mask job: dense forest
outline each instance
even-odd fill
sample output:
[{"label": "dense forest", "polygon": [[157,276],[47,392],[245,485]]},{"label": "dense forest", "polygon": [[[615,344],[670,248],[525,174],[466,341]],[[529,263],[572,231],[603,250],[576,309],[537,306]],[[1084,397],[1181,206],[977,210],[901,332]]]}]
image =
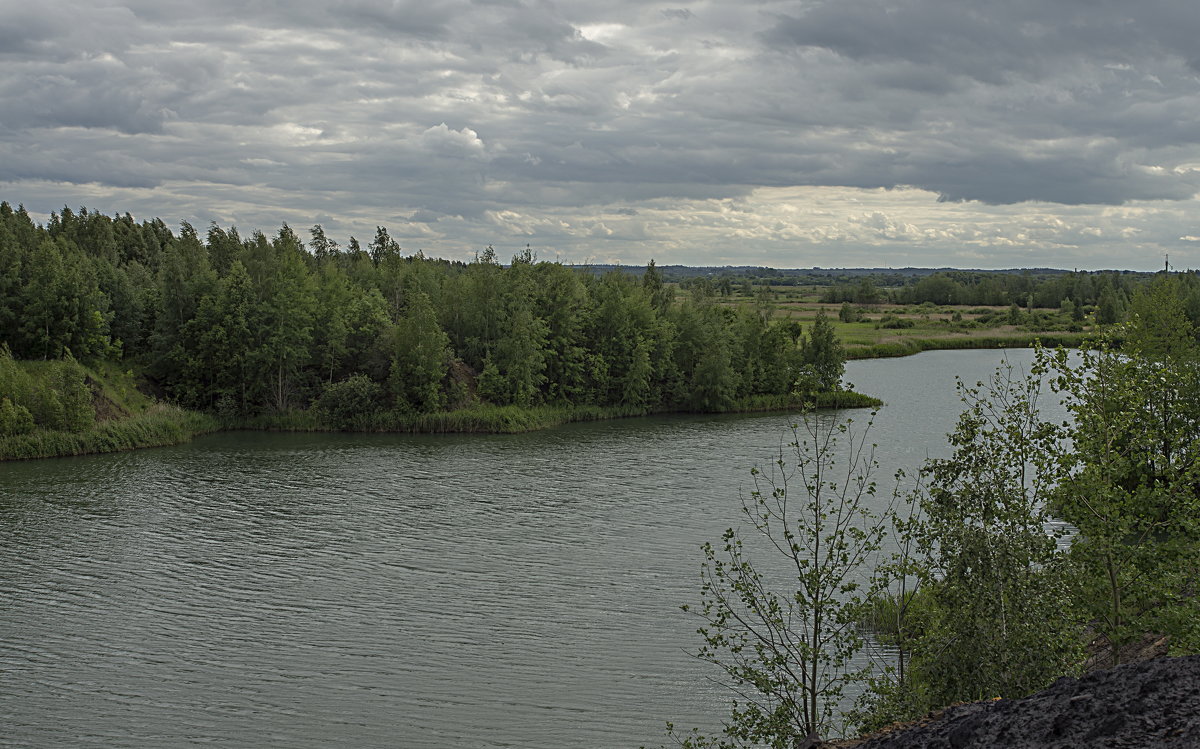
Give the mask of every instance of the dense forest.
[{"label": "dense forest", "polygon": [[0,219],[0,342],[16,360],[120,361],[140,373],[159,394],[182,406],[214,414],[229,424],[308,409],[312,428],[406,428],[416,416],[474,408],[561,406],[598,409],[607,415],[679,410],[704,411],[761,407],[793,401],[795,394],[836,392],[842,372],[841,348],[823,317],[806,331],[794,322],[773,319],[769,302],[737,309],[717,304],[712,289],[696,288],[678,301],[652,262],[640,275],[580,273],[557,263],[539,262],[528,248],[503,266],[489,246],[470,264],[405,254],[382,226],[365,248],[353,237],[343,249],[315,225],[306,244],[285,224],[273,238],[210,225],[204,236],[186,222],[176,235],[162,222],[65,208],[42,227],[22,209],[1,203]]}]

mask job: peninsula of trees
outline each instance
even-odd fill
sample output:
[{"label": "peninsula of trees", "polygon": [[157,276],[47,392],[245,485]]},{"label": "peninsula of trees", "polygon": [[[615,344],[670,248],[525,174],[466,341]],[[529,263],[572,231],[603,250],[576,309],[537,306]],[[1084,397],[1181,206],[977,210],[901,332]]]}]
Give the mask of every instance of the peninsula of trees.
[{"label": "peninsula of trees", "polygon": [[[0,202],[0,344],[14,360],[109,362],[139,375],[161,398],[188,409],[210,415],[224,425],[320,429],[514,431],[566,420],[675,411],[755,410],[794,407],[805,401],[826,405],[864,405],[872,399],[839,389],[844,356],[829,322],[822,318],[810,326],[774,319],[769,301],[735,308],[719,304],[713,289],[700,286],[678,299],[652,262],[639,277],[620,272],[596,275],[537,260],[528,248],[503,266],[489,246],[470,264],[405,254],[382,226],[364,248],[353,237],[343,249],[315,225],[306,244],[285,224],[272,239],[257,231],[247,238],[213,224],[203,236],[186,222],[177,235],[163,223],[65,208],[40,226],[22,209]],[[30,380],[11,373],[0,385],[1,435],[12,438],[42,428],[76,430],[83,422],[59,419],[64,403],[88,400],[79,388],[85,374],[65,370]]]}]

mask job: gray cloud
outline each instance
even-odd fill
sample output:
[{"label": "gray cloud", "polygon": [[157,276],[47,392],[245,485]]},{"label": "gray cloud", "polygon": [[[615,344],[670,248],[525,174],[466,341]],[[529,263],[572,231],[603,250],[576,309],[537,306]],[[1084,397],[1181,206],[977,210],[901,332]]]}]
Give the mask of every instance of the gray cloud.
[{"label": "gray cloud", "polygon": [[[647,253],[694,253],[674,261],[699,263],[737,250],[760,258],[788,256],[788,246],[845,258],[884,244],[904,263],[973,246],[999,266],[1048,251],[1072,262],[1087,251],[1118,264],[1125,248],[1200,250],[1191,239],[1200,161],[1200,96],[1196,95],[1200,7],[1182,0],[988,3],[978,0],[858,0],[658,3],[609,0],[585,4],[531,0],[208,3],[48,1],[5,9],[11,23],[0,28],[0,197],[46,212],[69,202],[194,222],[310,225],[318,215],[331,231],[370,236],[376,223],[394,223],[396,236],[448,254],[533,237],[573,254],[645,259]],[[849,202],[821,208],[831,219],[795,221],[796,206],[781,202],[797,188],[815,204],[828,194]],[[858,202],[880,203],[879,195],[923,197],[875,207],[887,221],[862,222]],[[1137,205],[1139,213],[1115,220],[1105,206]],[[1046,211],[1072,216],[1072,221],[1045,222]],[[1081,210],[1103,231],[1088,234]],[[1042,229],[1023,230],[1018,214]]]}]

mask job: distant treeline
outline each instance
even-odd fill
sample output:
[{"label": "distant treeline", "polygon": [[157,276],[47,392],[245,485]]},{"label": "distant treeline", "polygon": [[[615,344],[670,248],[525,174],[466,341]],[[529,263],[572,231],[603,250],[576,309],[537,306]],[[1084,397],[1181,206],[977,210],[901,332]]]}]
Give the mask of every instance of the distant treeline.
[{"label": "distant treeline", "polygon": [[[855,282],[831,286],[821,296],[822,301],[833,303],[848,301],[857,304],[888,302],[903,304],[969,305],[976,306],[1016,305],[1027,308],[1094,307],[1100,315],[1099,323],[1111,323],[1123,319],[1133,294],[1155,276],[1151,274],[1120,272],[1075,272],[1044,275],[982,271],[940,271],[898,288],[883,289],[867,276]],[[1200,320],[1200,284],[1195,273],[1178,274],[1184,281],[1185,300],[1193,320]]]},{"label": "distant treeline", "polygon": [[[972,298],[950,303],[971,304],[1009,304],[1015,301],[1024,307],[1028,293],[1047,282],[1060,282],[1063,277],[1100,277],[1112,279],[1128,291],[1131,286],[1152,277],[1152,273],[1129,271],[1071,271],[1047,268],[988,270],[960,270],[949,268],[821,268],[783,269],[749,266],[700,267],[675,265],[659,266],[665,281],[688,286],[697,283],[710,283],[720,291],[730,293],[750,285],[839,287],[839,301],[857,301],[848,295],[865,281],[875,288],[896,291],[913,288],[932,277],[946,277],[964,287],[979,285],[984,279],[993,279],[986,286],[985,293],[996,299],[994,292],[996,286],[1010,293],[1006,300],[993,302],[977,302]],[[616,270],[637,274],[640,270],[618,265],[572,266],[598,275]],[[880,301],[896,301],[901,303],[932,301],[924,290],[915,297],[883,297]],[[925,285],[928,290],[937,291],[941,283],[937,282],[933,286]],[[1038,304],[1034,306],[1059,306],[1055,304]]]},{"label": "distant treeline", "polygon": [[[1091,307],[1100,314],[1100,322],[1109,323],[1123,320],[1134,292],[1158,274],[1130,271],[1071,271],[1051,269],[969,270],[911,268],[895,269],[778,269],[759,267],[709,267],[661,266],[663,279],[686,290],[700,288],[719,296],[748,295],[765,286],[809,286],[824,287],[819,299],[826,303],[878,304],[882,303],[987,306],[1019,306],[1024,308],[1075,309]],[[1195,282],[1197,272],[1180,273],[1194,297],[1187,302],[1193,322],[1200,322],[1200,287]],[[577,266],[593,274],[617,270],[634,271],[620,266]]]},{"label": "distant treeline", "polygon": [[22,209],[0,202],[0,342],[18,359],[112,360],[129,363],[172,401],[234,420],[313,407],[330,427],[380,426],[383,411],[400,418],[478,405],[530,407],[545,405],[610,408],[622,413],[674,410],[713,411],[838,387],[843,358],[830,325],[823,321],[805,332],[794,322],[772,321],[768,300],[736,310],[719,304],[701,287],[678,302],[653,262],[640,275],[579,273],[558,263],[539,262],[527,249],[504,267],[489,246],[471,264],[405,254],[382,226],[364,248],[354,237],[342,248],[315,225],[306,243],[285,224],[274,237],[211,225],[203,235],[186,222],[177,235],[162,222],[65,208],[41,227]]},{"label": "distant treeline", "polygon": [[[686,285],[703,280],[730,288],[739,288],[745,281],[755,285],[790,286],[825,286],[852,282],[864,276],[870,278],[874,283],[886,286],[900,286],[938,271],[931,269],[914,268],[894,269],[826,269],[820,268],[786,269],[752,266],[700,266],[664,265],[658,267],[666,282]],[[578,265],[570,266],[599,276],[615,270],[630,273],[639,273],[640,269],[617,265]]]}]

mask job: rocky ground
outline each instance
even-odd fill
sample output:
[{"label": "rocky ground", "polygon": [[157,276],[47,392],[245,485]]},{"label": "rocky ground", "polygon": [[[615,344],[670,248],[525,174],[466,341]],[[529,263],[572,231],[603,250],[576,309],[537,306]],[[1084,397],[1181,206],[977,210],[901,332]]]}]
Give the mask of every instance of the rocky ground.
[{"label": "rocky ground", "polygon": [[1064,677],[1046,689],[1026,698],[966,704],[950,707],[930,719],[866,739],[856,749],[1144,749],[1200,749],[1200,655],[1177,658],[1161,658],[1090,673],[1078,679]]}]

